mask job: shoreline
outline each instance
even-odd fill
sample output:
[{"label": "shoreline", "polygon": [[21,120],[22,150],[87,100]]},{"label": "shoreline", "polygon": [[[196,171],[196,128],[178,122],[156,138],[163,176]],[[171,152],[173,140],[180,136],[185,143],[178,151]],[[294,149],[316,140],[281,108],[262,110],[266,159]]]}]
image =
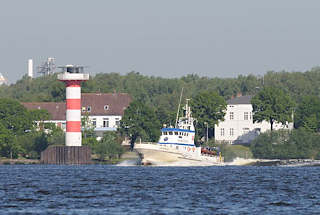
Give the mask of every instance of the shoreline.
[{"label": "shoreline", "polygon": [[5,158],[1,158],[0,161],[0,165],[20,165],[37,164],[41,164],[40,159],[29,159],[23,158],[13,159]]},{"label": "shoreline", "polygon": [[[251,159],[237,158],[230,162],[226,162],[216,166],[254,166],[261,167],[265,166],[286,167],[307,167],[320,166],[320,160],[304,159],[291,159],[285,160],[275,159],[269,160],[271,159]],[[104,164],[102,165],[132,166],[143,166],[143,155],[136,150],[127,152],[123,155],[118,163],[96,162],[90,165],[99,165]],[[26,158],[14,159],[2,158],[0,161],[0,165],[41,165],[40,159],[24,159]],[[152,166],[198,166],[196,165],[179,165],[179,162],[177,162],[176,165],[168,163],[169,164],[162,163],[159,165],[149,165]],[[201,166],[208,166],[206,165],[198,165]],[[209,165],[214,166],[216,165]]]}]

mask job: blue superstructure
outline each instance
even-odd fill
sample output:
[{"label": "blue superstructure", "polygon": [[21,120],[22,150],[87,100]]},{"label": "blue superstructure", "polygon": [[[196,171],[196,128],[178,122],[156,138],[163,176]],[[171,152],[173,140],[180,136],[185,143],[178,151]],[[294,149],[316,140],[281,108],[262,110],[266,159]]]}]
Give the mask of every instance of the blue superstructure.
[{"label": "blue superstructure", "polygon": [[191,115],[191,110],[187,103],[184,108],[184,116],[179,118],[179,119],[175,128],[173,127],[165,127],[161,129],[161,135],[158,144],[168,149],[173,148],[174,148],[174,151],[180,151],[184,153],[186,152],[190,152],[194,151],[195,146],[194,139],[195,135],[194,120]]}]

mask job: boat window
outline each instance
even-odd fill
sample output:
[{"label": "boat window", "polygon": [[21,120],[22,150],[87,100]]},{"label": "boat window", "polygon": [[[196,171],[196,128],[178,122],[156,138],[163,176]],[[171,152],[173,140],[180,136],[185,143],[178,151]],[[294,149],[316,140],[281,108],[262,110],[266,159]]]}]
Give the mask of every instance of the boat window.
[{"label": "boat window", "polygon": [[168,135],[168,132],[164,132],[164,135]]},{"label": "boat window", "polygon": [[178,136],[178,132],[174,132],[176,136],[177,134]]},{"label": "boat window", "polygon": [[173,135],[173,132],[169,132],[169,135]]},{"label": "boat window", "polygon": [[179,138],[182,138],[182,136],[179,136]]}]

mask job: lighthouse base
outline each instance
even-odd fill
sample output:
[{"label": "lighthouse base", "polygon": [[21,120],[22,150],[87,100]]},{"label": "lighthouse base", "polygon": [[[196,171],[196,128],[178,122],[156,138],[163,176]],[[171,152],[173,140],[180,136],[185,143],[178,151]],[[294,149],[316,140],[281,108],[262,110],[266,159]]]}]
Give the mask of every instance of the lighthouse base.
[{"label": "lighthouse base", "polygon": [[90,164],[92,163],[91,158],[91,149],[87,146],[49,146],[47,149],[42,152],[41,153],[41,163],[44,164],[75,164]]}]

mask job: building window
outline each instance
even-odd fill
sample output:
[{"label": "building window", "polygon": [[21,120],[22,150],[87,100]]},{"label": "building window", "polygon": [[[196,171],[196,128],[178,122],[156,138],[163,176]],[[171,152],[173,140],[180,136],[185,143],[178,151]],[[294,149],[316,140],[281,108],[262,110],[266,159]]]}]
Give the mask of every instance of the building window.
[{"label": "building window", "polygon": [[92,125],[95,129],[96,125],[96,118],[92,118]]},{"label": "building window", "polygon": [[103,127],[109,127],[109,118],[103,118]]},{"label": "building window", "polygon": [[250,120],[252,120],[252,112],[250,112]]},{"label": "building window", "polygon": [[91,112],[91,106],[88,106],[87,108],[87,112]]},{"label": "building window", "polygon": [[247,134],[249,132],[249,128],[243,128],[243,134]]},{"label": "building window", "polygon": [[107,105],[105,105],[104,108],[104,110],[109,110],[109,106]]},{"label": "building window", "polygon": [[230,112],[230,120],[233,120],[234,118],[234,112]]},{"label": "building window", "polygon": [[120,118],[115,118],[115,121],[116,127],[120,127]]},{"label": "building window", "polygon": [[233,136],[234,134],[234,128],[230,128],[230,136]]},{"label": "building window", "polygon": [[224,128],[221,128],[220,131],[220,135],[223,136],[224,136]]},{"label": "building window", "polygon": [[248,112],[244,112],[244,120],[248,120]]}]

